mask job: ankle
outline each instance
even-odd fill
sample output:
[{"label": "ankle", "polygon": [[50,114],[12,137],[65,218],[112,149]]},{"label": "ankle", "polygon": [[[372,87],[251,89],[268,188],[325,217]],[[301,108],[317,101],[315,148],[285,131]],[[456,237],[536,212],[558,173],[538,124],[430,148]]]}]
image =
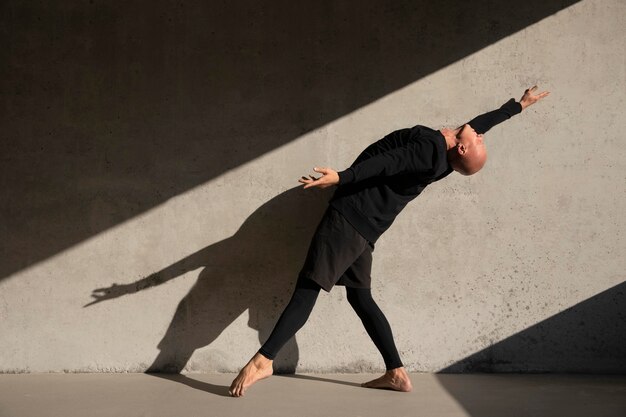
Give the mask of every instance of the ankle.
[{"label": "ankle", "polygon": [[262,355],[261,353],[257,352],[253,357],[250,362],[251,362],[258,368],[264,368],[273,364],[273,360],[270,359]]},{"label": "ankle", "polygon": [[402,376],[406,375],[406,371],[404,367],[399,367],[387,371],[388,374],[392,376],[397,376],[402,375]]}]

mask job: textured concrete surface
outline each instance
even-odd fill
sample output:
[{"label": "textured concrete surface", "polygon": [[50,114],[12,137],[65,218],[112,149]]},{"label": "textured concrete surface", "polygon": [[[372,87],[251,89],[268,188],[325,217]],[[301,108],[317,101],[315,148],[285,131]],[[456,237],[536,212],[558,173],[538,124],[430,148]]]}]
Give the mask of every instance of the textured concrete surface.
[{"label": "textured concrete surface", "polygon": [[0,417],[19,417],[85,415],[96,417],[117,416],[185,417],[190,416],[281,416],[368,417],[390,416],[501,417],[544,417],[559,415],[574,417],[622,417],[626,412],[626,377],[601,375],[525,375],[517,374],[450,375],[412,374],[414,391],[408,393],[360,388],[359,384],[376,376],[350,374],[298,375],[286,377],[273,377],[254,386],[241,398],[228,397],[227,389],[235,374],[198,374],[180,375],[162,378],[141,374],[30,374],[26,375],[0,375]]},{"label": "textured concrete surface", "polygon": [[[455,126],[514,97],[534,83],[553,93],[543,102],[486,134],[490,157],[483,171],[470,179],[454,175],[430,187],[402,213],[374,249],[374,295],[392,325],[400,353],[410,372],[488,371],[626,373],[625,315],[626,149],[624,145],[626,73],[626,3],[621,0],[550,1],[528,0],[512,7],[506,2],[421,1],[301,2],[272,7],[252,2],[151,1],[150,6],[103,2],[2,2],[0,29],[7,48],[0,48],[0,158],[0,372],[142,372],[149,368],[173,371],[234,372],[260,347],[287,300],[329,193],[294,189],[297,178],[317,165],[346,168],[364,147],[395,129],[423,123],[432,127]],[[381,371],[383,363],[345,299],[343,288],[320,297],[308,324],[286,347],[276,365],[282,371],[319,372]]]}]

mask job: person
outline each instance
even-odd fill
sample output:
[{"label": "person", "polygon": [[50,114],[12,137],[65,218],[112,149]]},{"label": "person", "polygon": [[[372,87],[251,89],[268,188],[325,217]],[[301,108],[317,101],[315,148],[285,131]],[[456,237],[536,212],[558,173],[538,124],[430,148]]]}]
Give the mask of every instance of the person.
[{"label": "person", "polygon": [[411,391],[412,384],[399,356],[388,321],[371,296],[371,277],[372,253],[376,240],[389,228],[400,211],[428,185],[444,178],[454,171],[466,176],[476,174],[484,165],[488,156],[482,136],[491,128],[515,115],[548,95],[547,91],[536,94],[537,85],[525,90],[519,102],[512,98],[497,109],[480,115],[459,127],[436,130],[420,125],[395,131],[367,147],[347,170],[338,172],[328,167],[313,169],[322,176],[301,177],[299,181],[306,188],[338,186],[314,234],[302,269],[299,274],[293,295],[266,342],[242,369],[229,388],[230,395],[240,398],[253,383],[272,375],[273,360],[281,348],[306,322],[321,289],[329,292],[335,284],[345,286],[348,300],[383,358],[386,368],[384,375],[361,385],[368,388],[382,388],[405,392]]}]

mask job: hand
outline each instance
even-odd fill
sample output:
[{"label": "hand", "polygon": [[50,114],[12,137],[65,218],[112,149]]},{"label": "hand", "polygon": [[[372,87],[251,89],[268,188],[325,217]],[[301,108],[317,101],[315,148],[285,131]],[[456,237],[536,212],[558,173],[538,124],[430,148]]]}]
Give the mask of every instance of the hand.
[{"label": "hand", "polygon": [[312,187],[326,188],[339,183],[339,177],[336,171],[330,168],[319,168],[315,167],[314,171],[322,174],[322,177],[316,178],[311,175],[308,176],[311,178],[302,177],[298,181],[301,183],[305,184],[304,189]]},{"label": "hand", "polygon": [[103,301],[112,299],[117,298],[129,293],[136,292],[130,285],[119,285],[115,283],[110,286],[111,287],[99,288],[93,290],[91,297],[95,299],[82,307],[86,307]]},{"label": "hand", "polygon": [[526,89],[523,96],[519,101],[521,105],[523,111],[527,107],[535,103],[550,94],[546,91],[536,95],[533,95],[533,92],[537,89],[536,85],[528,89]]},{"label": "hand", "polygon": [[92,291],[92,295],[93,301],[83,306],[86,307],[104,301],[120,297],[124,295],[135,293],[150,287],[156,286],[161,284],[172,278],[167,275],[160,272],[158,273],[154,273],[134,283],[121,285],[114,283],[110,287],[98,288]]}]

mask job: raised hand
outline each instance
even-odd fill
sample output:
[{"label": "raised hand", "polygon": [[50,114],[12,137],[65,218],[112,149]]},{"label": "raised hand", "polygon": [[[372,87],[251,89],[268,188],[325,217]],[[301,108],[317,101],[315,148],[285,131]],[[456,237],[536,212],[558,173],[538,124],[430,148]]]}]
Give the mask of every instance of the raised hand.
[{"label": "raised hand", "polygon": [[325,188],[335,185],[339,184],[339,177],[336,171],[330,168],[319,168],[315,167],[314,171],[322,174],[322,177],[316,178],[309,174],[309,178],[302,176],[298,181],[301,183],[305,184],[304,188],[314,187]]},{"label": "raised hand", "polygon": [[538,87],[536,85],[528,89],[526,89],[522,97],[519,101],[521,105],[523,111],[527,107],[535,103],[550,94],[546,91],[538,94],[533,94]]}]

